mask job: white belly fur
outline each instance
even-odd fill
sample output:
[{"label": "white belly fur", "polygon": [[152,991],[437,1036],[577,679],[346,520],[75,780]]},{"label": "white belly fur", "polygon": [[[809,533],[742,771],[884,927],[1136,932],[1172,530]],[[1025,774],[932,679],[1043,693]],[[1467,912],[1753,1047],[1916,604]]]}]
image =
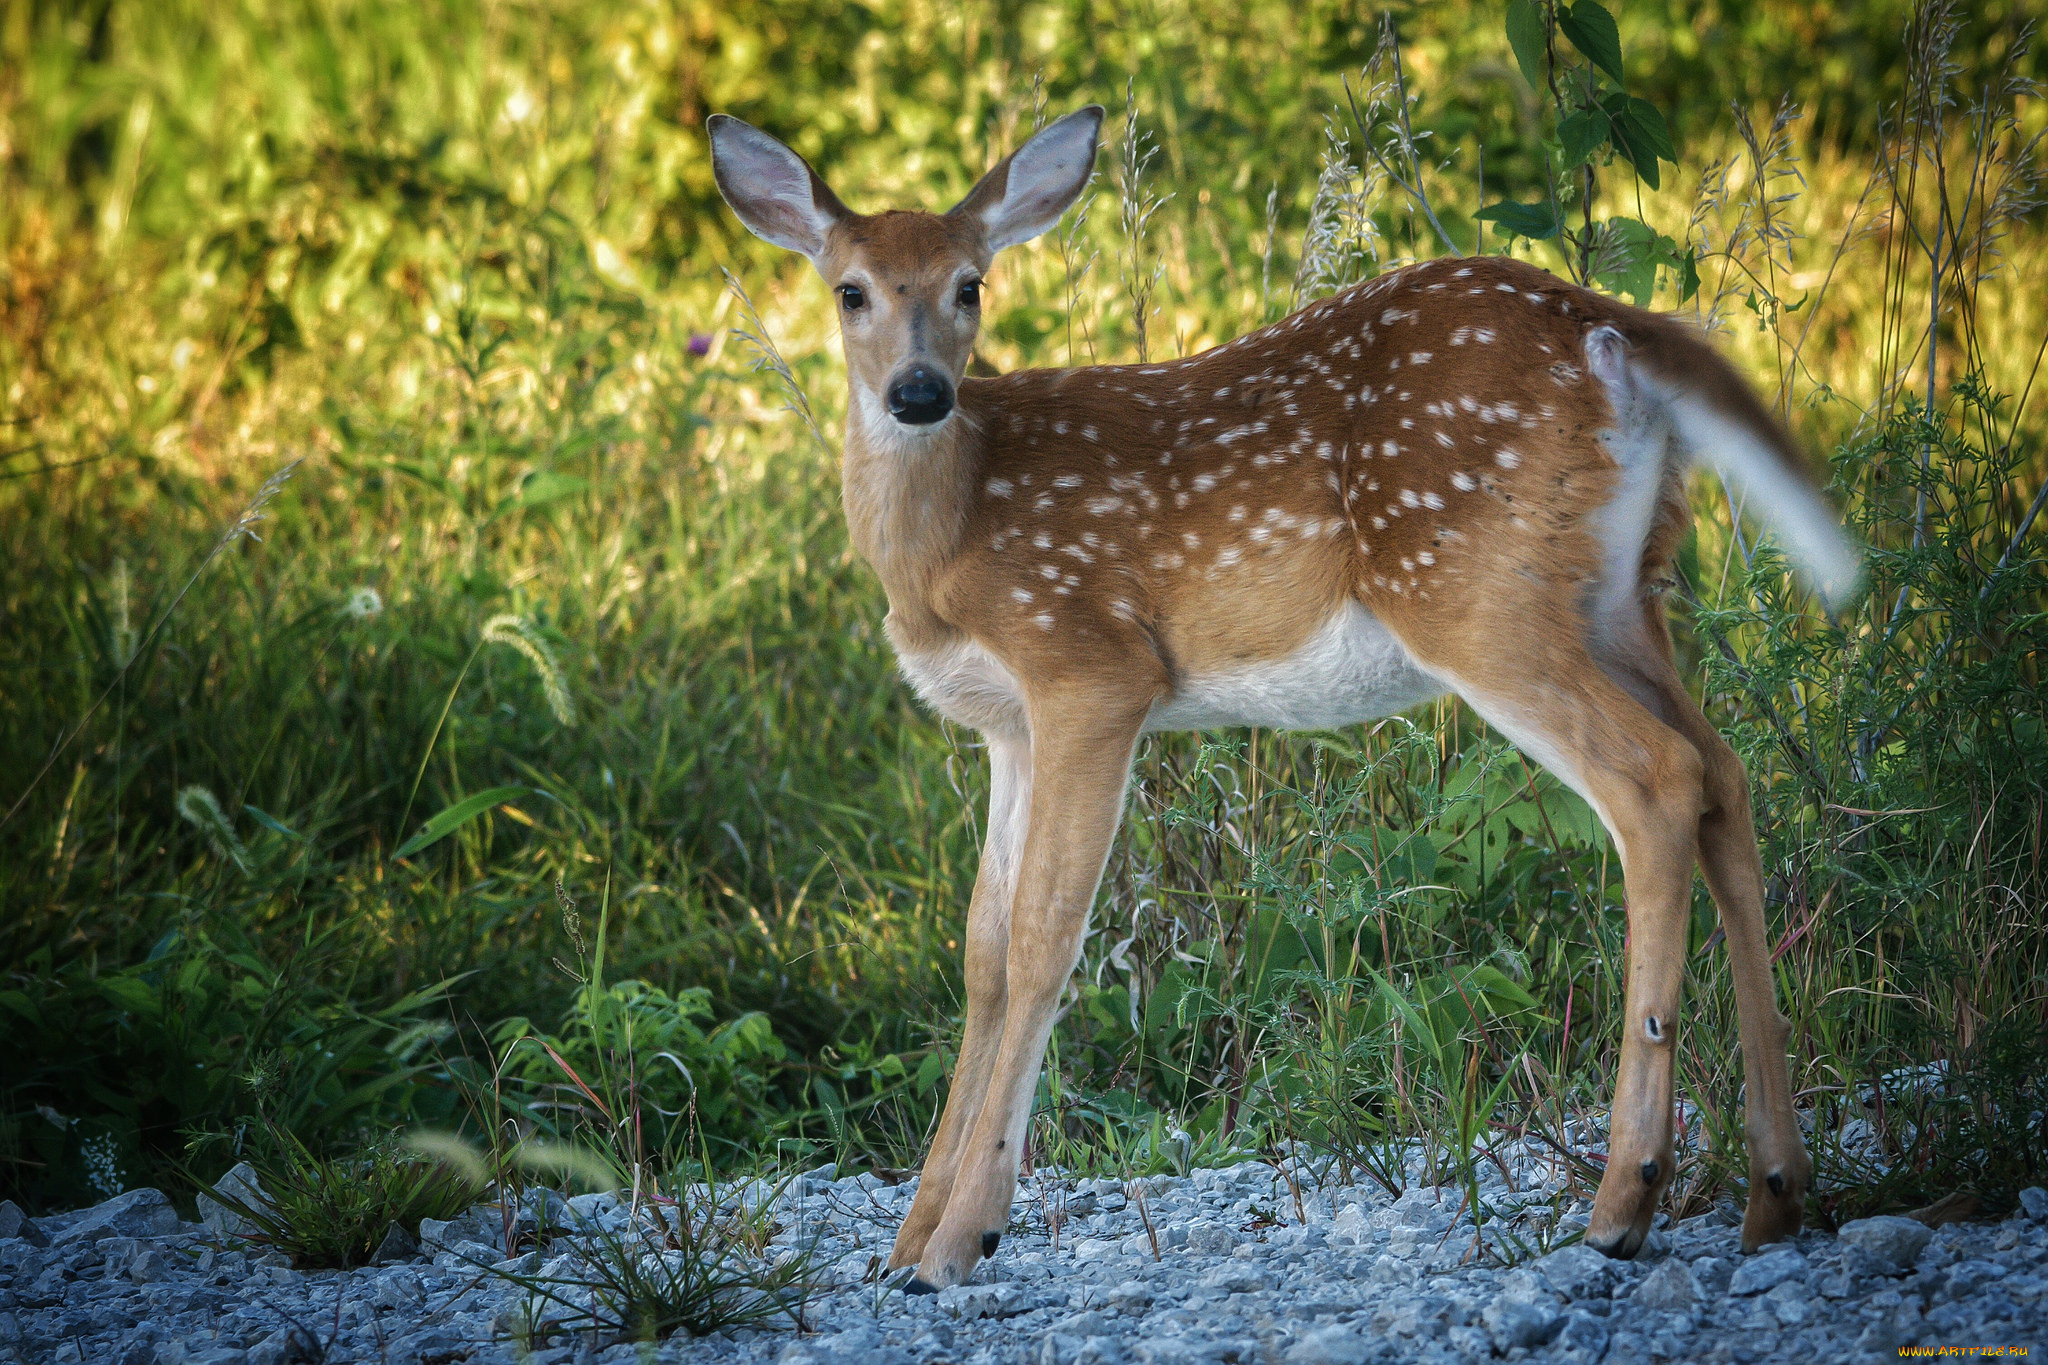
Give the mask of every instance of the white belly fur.
[{"label": "white belly fur", "polygon": [[[1445,686],[1419,669],[1393,634],[1361,605],[1350,601],[1290,656],[1184,678],[1178,692],[1154,705],[1145,727],[1152,732],[1248,726],[1295,730],[1335,728],[1392,714],[1445,693]],[[902,671],[922,698],[942,716],[985,732],[1022,738],[1029,732],[1022,691],[1011,671],[980,645],[964,637],[937,651],[899,654]]]},{"label": "white belly fur", "polygon": [[1331,729],[1392,714],[1445,693],[1444,685],[1421,671],[1395,636],[1355,600],[1325,622],[1296,652],[1284,659],[1247,664],[1224,672],[1186,677],[1177,693],[1153,706],[1146,729],[1157,731],[1253,726],[1287,730]]}]

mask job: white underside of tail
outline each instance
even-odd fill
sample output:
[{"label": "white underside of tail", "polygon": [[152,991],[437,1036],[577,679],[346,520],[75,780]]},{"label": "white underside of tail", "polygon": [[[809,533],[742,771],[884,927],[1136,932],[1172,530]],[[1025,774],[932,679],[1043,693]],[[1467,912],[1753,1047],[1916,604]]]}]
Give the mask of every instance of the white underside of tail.
[{"label": "white underside of tail", "polygon": [[1860,559],[1828,501],[1795,472],[1749,427],[1696,392],[1656,378],[1629,358],[1628,345],[1615,328],[1604,326],[1589,331],[1585,344],[1590,367],[1607,389],[1616,417],[1615,428],[1603,433],[1607,450],[1624,472],[1622,486],[1607,510],[1606,594],[1633,596],[1635,571],[1654,511],[1664,455],[1673,443],[1683,455],[1707,465],[1736,490],[1746,510],[1770,525],[1784,541],[1788,553],[1830,604],[1843,600],[1860,580]]},{"label": "white underside of tail", "polygon": [[1783,538],[1787,552],[1829,603],[1839,603],[1855,588],[1861,573],[1860,558],[1842,528],[1836,510],[1805,481],[1785,469],[1779,457],[1746,428],[1694,394],[1681,392],[1670,397],[1668,407],[1680,445],[1694,458],[1710,467],[1739,493],[1744,509],[1769,524]]}]

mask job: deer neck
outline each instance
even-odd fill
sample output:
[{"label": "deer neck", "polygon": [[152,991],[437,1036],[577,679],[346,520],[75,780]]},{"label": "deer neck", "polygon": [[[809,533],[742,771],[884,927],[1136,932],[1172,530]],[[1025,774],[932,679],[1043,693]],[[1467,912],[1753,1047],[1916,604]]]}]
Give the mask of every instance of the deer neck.
[{"label": "deer neck", "polygon": [[967,520],[975,474],[984,459],[985,437],[974,415],[963,408],[928,433],[906,429],[885,411],[876,396],[856,387],[849,404],[843,460],[843,498],[852,544],[882,580],[890,602],[889,631],[900,649],[938,645],[957,632],[936,612],[934,586],[940,574],[957,553]]}]

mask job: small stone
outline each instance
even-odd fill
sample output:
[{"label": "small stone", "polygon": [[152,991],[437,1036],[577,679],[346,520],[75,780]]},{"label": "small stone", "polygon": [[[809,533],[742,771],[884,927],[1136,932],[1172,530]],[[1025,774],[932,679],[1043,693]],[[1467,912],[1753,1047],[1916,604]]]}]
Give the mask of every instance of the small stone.
[{"label": "small stone", "polygon": [[141,1242],[131,1237],[109,1237],[99,1240],[98,1249],[103,1258],[103,1275],[110,1280],[126,1275],[129,1264],[141,1249]]},{"label": "small stone", "polygon": [[172,1279],[191,1264],[175,1253],[154,1247],[143,1248],[127,1265],[127,1274],[131,1281],[138,1284],[162,1283]]},{"label": "small stone", "polygon": [[1609,1294],[1622,1272],[1614,1261],[1580,1242],[1559,1250],[1535,1262],[1535,1272],[1551,1290],[1568,1300],[1604,1297]]},{"label": "small stone", "polygon": [[66,1226],[52,1239],[56,1246],[77,1246],[111,1237],[145,1238],[169,1235],[177,1230],[178,1222],[175,1210],[161,1191],[146,1187],[125,1192],[87,1210]]},{"label": "small stone", "polygon": [[1728,1259],[1712,1256],[1703,1256],[1693,1261],[1691,1267],[1696,1281],[1703,1295],[1718,1296],[1726,1293],[1734,1270],[1733,1264]]},{"label": "small stone", "polygon": [[1700,1284],[1691,1267],[1676,1259],[1668,1259],[1661,1263],[1648,1275],[1630,1300],[1631,1304],[1645,1308],[1674,1312],[1688,1312],[1699,1303],[1701,1296]]},{"label": "small stone", "polygon": [[1889,1214],[1849,1222],[1840,1229],[1840,1242],[1859,1266],[1873,1273],[1898,1275],[1908,1272],[1933,1237],[1933,1230],[1913,1219]]},{"label": "small stone", "polygon": [[34,1247],[49,1247],[50,1241],[46,1234],[23,1210],[10,1200],[0,1200],[0,1240],[19,1239]]},{"label": "small stone", "polygon": [[1482,1319],[1497,1349],[1503,1352],[1518,1346],[1530,1349],[1546,1344],[1562,1330],[1564,1318],[1547,1304],[1503,1296],[1495,1299],[1483,1310]]},{"label": "small stone", "polygon": [[1899,1336],[1892,1322],[1887,1318],[1872,1323],[1860,1334],[1855,1343],[1856,1351],[1883,1356],[1892,1356],[1896,1354],[1899,1344]]},{"label": "small stone", "polygon": [[527,1191],[521,1201],[522,1213],[538,1227],[556,1230],[570,1226],[573,1218],[568,1200],[555,1190],[542,1187]]},{"label": "small stone", "polygon": [[1803,1283],[1789,1280],[1780,1283],[1762,1296],[1762,1300],[1780,1324],[1790,1327],[1803,1325],[1812,1315],[1811,1296]]},{"label": "small stone", "polygon": [[1447,1340],[1450,1351],[1459,1358],[1484,1360],[1493,1353],[1492,1341],[1486,1329],[1478,1326],[1454,1326],[1447,1332]]},{"label": "small stone", "polygon": [[486,1263],[498,1259],[503,1245],[504,1224],[500,1211],[495,1205],[479,1204],[450,1220],[421,1219],[418,1241],[426,1252],[455,1251],[466,1243],[478,1243],[488,1248],[490,1254],[484,1258]]},{"label": "small stone", "polygon": [[1766,1250],[1747,1258],[1735,1269],[1728,1286],[1728,1293],[1737,1297],[1761,1294],[1790,1279],[1803,1278],[1808,1269],[1808,1263],[1795,1249]]},{"label": "small stone", "polygon": [[272,1333],[247,1352],[248,1365],[320,1365],[325,1355],[318,1341],[297,1326],[286,1326]]},{"label": "small stone", "polygon": [[1237,1240],[1235,1234],[1229,1229],[1220,1224],[1212,1222],[1200,1222],[1189,1227],[1186,1233],[1185,1246],[1190,1253],[1201,1255],[1226,1255],[1235,1247]]},{"label": "small stone", "polygon": [[940,1307],[964,1320],[1000,1319],[1019,1315],[1037,1306],[1036,1302],[1027,1302],[1027,1292],[1019,1286],[1011,1284],[978,1285],[966,1284],[943,1289],[937,1297]]},{"label": "small stone", "polygon": [[1389,1284],[1412,1284],[1420,1275],[1419,1268],[1412,1263],[1389,1254],[1382,1254],[1373,1261],[1367,1272],[1367,1278],[1376,1283]]},{"label": "small stone", "polygon": [[418,1308],[425,1302],[425,1293],[418,1276],[409,1270],[392,1270],[378,1277],[371,1292],[372,1302],[380,1309],[394,1311]]},{"label": "small stone", "polygon": [[1295,1341],[1286,1351],[1283,1358],[1287,1365],[1363,1365],[1373,1355],[1363,1334],[1352,1326],[1334,1325],[1312,1331]]},{"label": "small stone", "polygon": [[1601,1319],[1585,1312],[1574,1312],[1568,1316],[1556,1339],[1557,1348],[1567,1360],[1590,1362],[1600,1360],[1607,1350],[1609,1342],[1609,1329]]},{"label": "small stone", "polygon": [[271,1206],[254,1167],[245,1161],[236,1164],[214,1184],[211,1192],[202,1189],[195,1198],[202,1222],[220,1238],[245,1237],[259,1231],[258,1226],[234,1208],[213,1196],[217,1194],[260,1212],[267,1212]]},{"label": "small stone", "polygon": [[1208,1272],[1201,1277],[1200,1283],[1204,1289],[1225,1294],[1240,1294],[1261,1292],[1273,1288],[1272,1277],[1257,1267],[1239,1264],[1222,1266]]},{"label": "small stone", "polygon": [[2019,1206],[2026,1216],[2036,1222],[2048,1222],[2048,1189],[2040,1186],[2032,1186],[2021,1190],[2018,1195]]},{"label": "small stone", "polygon": [[370,1259],[370,1265],[379,1267],[414,1261],[422,1254],[418,1240],[397,1221],[392,1221]]},{"label": "small stone", "polygon": [[952,1351],[956,1337],[953,1329],[945,1323],[934,1323],[910,1343],[912,1350],[922,1355]]}]

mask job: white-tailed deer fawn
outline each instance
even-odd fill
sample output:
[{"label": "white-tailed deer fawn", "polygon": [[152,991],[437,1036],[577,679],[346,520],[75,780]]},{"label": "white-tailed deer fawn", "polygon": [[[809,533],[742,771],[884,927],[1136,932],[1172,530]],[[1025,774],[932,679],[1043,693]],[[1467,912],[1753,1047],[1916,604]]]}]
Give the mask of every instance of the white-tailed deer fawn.
[{"label": "white-tailed deer fawn", "polygon": [[1637,1252],[1674,1170],[1674,1056],[1694,861],[1718,905],[1738,993],[1751,1181],[1743,1244],[1749,1250],[1797,1231],[1811,1172],[1789,1090],[1787,1022],[1776,1007],[1746,773],[1675,671],[1658,585],[1686,525],[1685,457],[1697,454],[1746,487],[1826,589],[1850,587],[1858,564],[1792,442],[1726,362],[1689,326],[1618,303],[1509,258],[1438,260],[1383,275],[1207,353],[1172,362],[965,377],[992,255],[1050,229],[1088,183],[1103,113],[1091,106],[1048,125],[947,212],[852,213],[797,153],[726,115],[709,120],[717,184],[753,233],[808,257],[837,297],[849,383],[842,493],[853,542],[887,587],[887,632],[909,681],[934,710],[985,735],[993,769],[985,846],[967,918],[965,1033],[945,1109],[891,1265],[917,1267],[913,1290],[959,1284],[1007,1228],[1035,1082],[1117,824],[1136,743],[1148,731],[1226,726],[1341,727],[1452,692],[1592,804],[1614,839],[1625,873],[1629,935],[1625,1020],[1607,1160],[1586,1240],[1616,1257]]}]

